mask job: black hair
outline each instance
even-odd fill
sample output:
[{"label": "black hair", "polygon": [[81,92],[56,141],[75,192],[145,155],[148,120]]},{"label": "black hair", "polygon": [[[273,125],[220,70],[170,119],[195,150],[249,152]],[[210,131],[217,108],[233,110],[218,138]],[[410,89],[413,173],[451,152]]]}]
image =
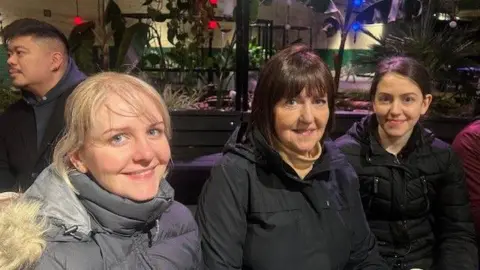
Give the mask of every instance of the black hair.
[{"label": "black hair", "polygon": [[69,52],[69,48],[68,41],[66,37],[62,32],[52,25],[46,22],[30,18],[23,18],[14,21],[5,27],[1,33],[3,40],[4,44],[6,44],[11,40],[18,37],[31,36],[37,38],[45,38],[54,39],[62,43],[67,54]]},{"label": "black hair", "polygon": [[381,80],[386,74],[391,72],[399,74],[408,78],[414,81],[419,87],[421,91],[423,96],[432,93],[431,77],[427,69],[421,63],[414,59],[410,57],[398,56],[387,58],[378,63],[377,67],[372,83],[370,90],[370,99],[373,100],[375,96],[377,89],[378,84]]}]

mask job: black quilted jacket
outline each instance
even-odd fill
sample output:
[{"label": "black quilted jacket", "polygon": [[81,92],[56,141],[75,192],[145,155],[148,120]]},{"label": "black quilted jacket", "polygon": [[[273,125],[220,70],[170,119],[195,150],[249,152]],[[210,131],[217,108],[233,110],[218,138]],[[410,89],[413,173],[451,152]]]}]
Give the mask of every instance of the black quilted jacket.
[{"label": "black quilted jacket", "polygon": [[478,269],[477,250],[468,196],[463,171],[458,159],[453,153],[449,145],[435,138],[432,133],[417,124],[407,145],[396,157],[388,152],[378,143],[376,116],[373,114],[354,124],[347,134],[337,139],[336,143],[347,157],[359,176],[361,197],[364,209],[372,231],[376,235],[381,253],[393,269],[412,269],[410,268],[465,270]]}]

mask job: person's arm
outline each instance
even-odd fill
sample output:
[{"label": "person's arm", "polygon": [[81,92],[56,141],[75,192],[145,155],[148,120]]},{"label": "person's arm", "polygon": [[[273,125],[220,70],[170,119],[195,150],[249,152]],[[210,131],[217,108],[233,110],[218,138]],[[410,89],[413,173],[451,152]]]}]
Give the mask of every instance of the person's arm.
[{"label": "person's arm", "polygon": [[13,191],[16,184],[16,180],[15,176],[11,172],[7,152],[7,147],[5,138],[6,134],[4,133],[10,130],[6,127],[7,125],[5,119],[5,115],[0,116],[0,192]]},{"label": "person's arm", "polygon": [[478,269],[478,259],[475,233],[471,213],[469,199],[462,166],[453,151],[450,151],[450,156],[446,165],[448,169],[442,182],[438,183],[437,198],[434,211],[436,220],[436,225],[435,229],[437,240],[439,244],[439,250],[435,262],[438,268],[448,270],[452,269],[463,270]]},{"label": "person's arm", "polygon": [[477,234],[480,232],[480,164],[479,160],[480,154],[480,134],[474,130],[470,131],[466,130],[459,133],[456,137],[452,144],[452,148],[460,159],[464,169],[467,186],[470,197],[470,202],[475,226]]},{"label": "person's arm", "polygon": [[353,236],[353,243],[348,265],[345,269],[352,269],[378,270],[389,269],[385,262],[379,253],[376,244],[376,239],[374,235],[371,231],[365,215],[360,196],[359,189],[359,183],[358,178],[354,172],[352,172],[351,180],[352,190],[350,198],[350,211],[352,216]]},{"label": "person's arm", "polygon": [[247,229],[247,222],[246,218],[248,194],[248,172],[239,168],[228,156],[224,156],[219,164],[215,165],[212,170],[210,178],[206,183],[201,193],[196,214],[197,222],[200,230],[203,258],[205,270],[242,269],[243,259],[243,246]]}]

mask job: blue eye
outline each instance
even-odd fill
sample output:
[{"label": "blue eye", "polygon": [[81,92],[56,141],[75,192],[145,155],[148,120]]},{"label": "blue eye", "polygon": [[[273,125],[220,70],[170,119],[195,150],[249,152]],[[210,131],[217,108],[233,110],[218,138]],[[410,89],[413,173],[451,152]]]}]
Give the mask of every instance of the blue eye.
[{"label": "blue eye", "polygon": [[148,132],[149,135],[154,136],[158,136],[162,134],[163,134],[164,131],[156,128],[152,128],[154,129],[149,129]]},{"label": "blue eye", "polygon": [[113,136],[112,136],[111,140],[110,140],[112,144],[113,144],[117,145],[123,143],[126,138],[125,134],[117,134]]}]

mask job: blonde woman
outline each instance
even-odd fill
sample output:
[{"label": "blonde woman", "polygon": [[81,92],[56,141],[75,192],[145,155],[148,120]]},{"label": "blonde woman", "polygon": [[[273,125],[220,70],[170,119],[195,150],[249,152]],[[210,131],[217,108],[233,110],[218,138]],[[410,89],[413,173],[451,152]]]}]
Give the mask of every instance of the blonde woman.
[{"label": "blonde woman", "polygon": [[44,239],[45,225],[44,220],[36,218],[40,207],[39,203],[32,202],[28,202],[18,199],[19,194],[11,192],[0,193],[0,269],[5,270],[30,269],[33,267],[41,256],[46,244]]},{"label": "blonde woman", "polygon": [[173,190],[165,179],[170,157],[169,140],[171,136],[170,118],[164,102],[156,90],[146,83],[129,75],[114,73],[104,73],[89,78],[77,87],[67,101],[65,113],[66,128],[64,135],[55,147],[53,164],[42,172],[35,182],[26,192],[26,197],[43,203],[40,216],[47,218],[50,224],[47,234],[47,246],[36,268],[38,269],[196,269],[200,259],[200,245],[197,233],[197,227],[189,210],[184,206],[173,200]]}]

